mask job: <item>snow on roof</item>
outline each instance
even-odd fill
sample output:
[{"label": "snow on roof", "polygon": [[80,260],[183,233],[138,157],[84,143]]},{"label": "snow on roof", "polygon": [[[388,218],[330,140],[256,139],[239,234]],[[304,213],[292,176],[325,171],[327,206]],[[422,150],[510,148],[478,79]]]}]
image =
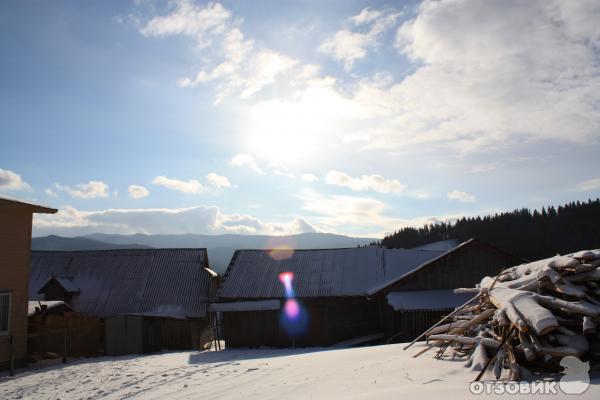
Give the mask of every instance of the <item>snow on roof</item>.
[{"label": "snow on roof", "polygon": [[210,288],[215,278],[206,269],[206,249],[125,249],[117,250],[58,252],[32,251],[31,258],[29,293],[30,299],[43,299],[43,295],[36,293],[51,277],[68,277],[71,283],[79,289],[79,293],[74,295],[71,304],[74,310],[85,315],[103,317],[125,313],[164,313],[164,310],[177,310],[169,314],[187,317],[204,317],[210,300]]},{"label": "snow on roof", "polygon": [[423,245],[412,248],[412,250],[426,250],[443,251],[447,251],[452,249],[456,247],[460,244],[460,241],[456,239],[450,239],[428,243]]},{"label": "snow on roof", "polygon": [[28,301],[28,316],[32,316],[36,314],[36,308],[40,308],[40,305],[44,306],[44,304],[47,308],[49,310],[56,307],[63,305],[69,308],[70,309],[71,307],[67,304],[62,301]]},{"label": "snow on roof", "polygon": [[366,293],[369,296],[375,295],[382,290],[399,281],[429,264],[459,249],[463,248],[479,241],[476,239],[471,239],[469,240],[458,245],[458,246],[447,251],[439,251],[417,250],[409,250],[414,252],[435,253],[438,255],[429,259],[425,260],[419,265],[411,269],[406,272],[390,276],[390,278],[382,280],[368,289]]},{"label": "snow on roof", "polygon": [[365,296],[368,290],[374,286],[396,279],[409,273],[425,263],[442,255],[443,251],[430,251],[399,249],[385,249],[378,247],[364,247],[362,248],[302,250],[289,251],[285,258],[273,256],[272,250],[237,250],[224,276],[224,281],[219,292],[219,299],[249,299],[280,298],[284,297],[284,287],[278,279],[279,274],[283,272],[293,272],[292,284],[295,296],[303,298],[312,297]]},{"label": "snow on roof", "polygon": [[240,302],[218,303],[212,303],[209,307],[209,311],[214,312],[225,312],[248,311],[256,311],[279,310],[281,306],[280,300],[264,300],[260,301],[246,301]]},{"label": "snow on roof", "polygon": [[181,320],[187,320],[187,318],[183,316],[177,314],[173,314],[156,312],[143,312],[141,313],[128,313],[118,314],[121,315],[139,316],[144,317],[152,317],[165,318]]},{"label": "snow on roof", "polygon": [[395,311],[404,310],[439,310],[453,308],[461,305],[473,297],[473,293],[465,293],[455,294],[452,289],[440,289],[438,290],[414,291],[409,291],[391,292],[387,294],[387,299],[388,303]]}]

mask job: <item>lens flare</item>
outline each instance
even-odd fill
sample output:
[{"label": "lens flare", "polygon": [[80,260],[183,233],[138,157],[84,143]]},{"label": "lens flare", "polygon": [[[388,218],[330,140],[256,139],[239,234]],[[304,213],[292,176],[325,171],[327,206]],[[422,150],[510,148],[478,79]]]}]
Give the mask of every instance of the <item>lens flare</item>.
[{"label": "lens flare", "polygon": [[284,260],[288,259],[292,257],[294,253],[294,249],[291,247],[286,245],[282,245],[277,247],[270,250],[269,252],[269,256],[273,259],[277,261]]},{"label": "lens flare", "polygon": [[290,271],[279,273],[278,278],[284,288],[285,297],[286,299],[279,317],[280,324],[289,337],[293,339],[301,338],[307,330],[309,321],[307,311],[295,298],[295,294],[293,288],[294,273]]},{"label": "lens flare", "polygon": [[279,279],[282,284],[283,284],[285,292],[285,296],[289,298],[294,296],[293,286],[292,285],[294,276],[293,272],[283,272],[279,274]]},{"label": "lens flare", "polygon": [[300,314],[300,307],[298,303],[295,299],[287,299],[284,307],[284,311],[288,319],[294,320],[298,318]]}]

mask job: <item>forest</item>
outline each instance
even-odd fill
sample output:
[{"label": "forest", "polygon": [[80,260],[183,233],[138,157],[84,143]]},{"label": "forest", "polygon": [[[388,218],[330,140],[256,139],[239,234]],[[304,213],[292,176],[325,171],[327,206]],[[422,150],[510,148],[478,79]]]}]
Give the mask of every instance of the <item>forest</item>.
[{"label": "forest", "polygon": [[552,206],[544,207],[540,210],[532,210],[524,208],[482,217],[464,217],[454,222],[446,222],[426,225],[420,228],[406,227],[382,239],[380,245],[389,248],[411,248],[439,240],[456,239],[463,241],[473,238],[481,239],[508,252],[529,260],[534,260],[560,254],[564,254],[584,249],[600,249],[600,199],[592,200],[585,202],[573,202],[556,207]]}]

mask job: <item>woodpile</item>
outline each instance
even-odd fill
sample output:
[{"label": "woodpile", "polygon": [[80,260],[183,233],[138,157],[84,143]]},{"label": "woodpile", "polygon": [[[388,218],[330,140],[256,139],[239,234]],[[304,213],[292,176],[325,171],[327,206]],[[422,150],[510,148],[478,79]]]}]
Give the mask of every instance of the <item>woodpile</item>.
[{"label": "woodpile", "polygon": [[527,379],[533,373],[544,371],[560,371],[560,360],[566,356],[574,356],[583,360],[593,360],[599,353],[600,294],[600,250],[587,250],[564,256],[558,256],[509,268],[492,278],[485,277],[476,288],[457,289],[456,292],[473,292],[474,298],[457,309],[424,333],[428,346],[415,356],[419,355],[432,348],[438,348],[436,357],[441,358],[444,354],[467,360],[467,367],[480,371],[479,380],[487,369],[492,369],[496,378],[507,377],[511,380]]}]

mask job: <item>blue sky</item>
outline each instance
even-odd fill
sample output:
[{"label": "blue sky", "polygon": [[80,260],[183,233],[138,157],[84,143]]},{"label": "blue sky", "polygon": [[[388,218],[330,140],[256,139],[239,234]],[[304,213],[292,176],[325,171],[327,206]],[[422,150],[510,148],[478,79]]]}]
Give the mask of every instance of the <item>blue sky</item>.
[{"label": "blue sky", "polygon": [[400,227],[470,215],[595,198],[600,194],[600,51],[600,8],[596,2],[493,2],[469,0],[437,2],[269,1],[207,3],[198,1],[141,1],[63,2],[4,1],[0,6],[1,95],[0,195],[59,207],[59,215],[35,217],[34,234],[76,235],[94,232],[131,233],[258,233],[277,234],[319,231],[379,237]]}]

